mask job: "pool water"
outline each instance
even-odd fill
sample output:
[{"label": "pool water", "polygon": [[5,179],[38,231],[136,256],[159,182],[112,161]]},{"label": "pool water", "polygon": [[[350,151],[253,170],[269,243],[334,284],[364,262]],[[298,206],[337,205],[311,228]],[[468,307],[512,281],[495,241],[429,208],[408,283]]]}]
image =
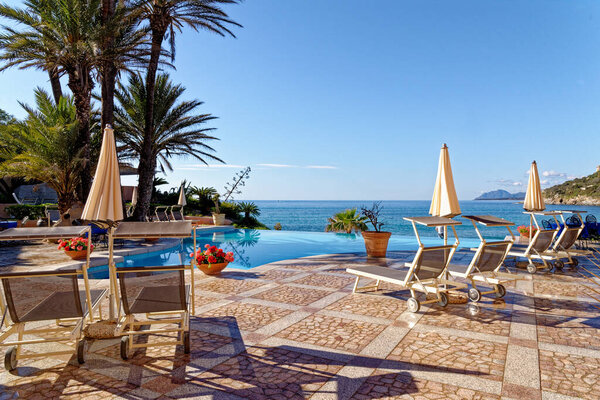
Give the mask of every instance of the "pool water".
[{"label": "pool water", "polygon": [[[364,242],[361,235],[317,232],[279,231],[251,230],[247,229],[234,229],[224,232],[197,232],[197,246],[203,250],[205,244],[215,245],[227,252],[232,251],[236,260],[227,267],[242,269],[249,269],[276,261],[323,254],[344,253],[365,253]],[[116,267],[129,267],[175,265],[186,264],[190,262],[190,255],[193,251],[193,239],[190,237],[182,241],[179,245],[159,251],[129,256],[125,256],[123,263],[119,263]],[[418,246],[415,237],[391,235],[388,247],[388,251],[416,250]],[[106,265],[89,268],[89,276],[94,279],[108,279],[108,270]],[[442,245],[443,241],[437,238],[426,237],[422,239],[425,245]],[[470,239],[461,240],[460,247],[472,247],[478,245],[478,240]]]}]

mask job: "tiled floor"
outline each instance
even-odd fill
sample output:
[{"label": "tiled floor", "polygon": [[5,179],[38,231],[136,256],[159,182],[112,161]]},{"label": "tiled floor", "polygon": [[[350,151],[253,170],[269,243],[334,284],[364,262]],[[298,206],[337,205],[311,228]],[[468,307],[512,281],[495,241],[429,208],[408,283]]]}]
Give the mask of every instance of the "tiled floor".
[{"label": "tiled floor", "polygon": [[[77,366],[75,357],[57,356],[22,361],[17,371],[0,373],[0,398],[123,398],[292,399],[297,398],[342,399],[532,399],[565,400],[576,398],[600,399],[600,304],[600,281],[584,270],[567,268],[555,274],[540,271],[533,276],[518,270],[524,279],[508,289],[506,299],[498,300],[486,295],[477,308],[466,304],[430,305],[414,315],[406,310],[407,292],[386,284],[378,293],[352,294],[353,278],[344,272],[346,266],[367,263],[361,256],[341,255],[312,257],[274,263],[245,272],[225,271],[221,277],[196,276],[196,315],[191,318],[191,354],[184,354],[182,347],[157,347],[135,351],[127,362],[120,359],[118,340],[98,340],[90,343],[85,365]],[[391,266],[410,255],[399,253],[389,259],[376,262]],[[588,261],[584,267],[600,277],[600,271]]]}]

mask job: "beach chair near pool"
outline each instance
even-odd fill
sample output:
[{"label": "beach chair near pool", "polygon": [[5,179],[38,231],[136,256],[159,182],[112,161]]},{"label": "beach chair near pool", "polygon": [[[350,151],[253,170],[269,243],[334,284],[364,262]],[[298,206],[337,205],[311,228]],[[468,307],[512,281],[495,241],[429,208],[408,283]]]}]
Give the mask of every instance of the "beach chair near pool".
[{"label": "beach chair near pool", "polygon": [[184,221],[185,219],[183,212],[183,206],[172,206],[170,209],[171,216],[171,220],[174,221]]},{"label": "beach chair near pool", "polygon": [[[539,269],[545,269],[552,270],[553,266],[551,262],[555,257],[547,252],[551,247],[558,232],[560,225],[556,217],[561,212],[551,211],[546,211],[542,212],[524,212],[530,215],[530,220],[535,223],[536,230],[528,244],[513,244],[507,255],[507,256],[527,258],[528,264],[526,268],[529,273],[533,274]],[[556,228],[540,228],[535,215],[540,216],[552,216],[556,222]],[[541,261],[541,265],[535,263],[536,260]]]},{"label": "beach chair near pool", "polygon": [[[124,335],[121,341],[121,357],[126,360],[131,349],[156,346],[183,345],[184,351],[189,352],[190,341],[189,334],[189,316],[194,307],[194,271],[191,264],[180,260],[181,265],[165,266],[153,266],[117,268],[112,253],[112,240],[117,239],[132,239],[189,238],[192,233],[192,224],[188,221],[183,222],[122,222],[109,234],[109,265],[114,286],[113,293],[118,293],[122,310],[118,309],[118,322],[115,335]],[[155,335],[162,337],[174,333],[176,337],[160,341],[137,343],[134,338],[140,335]],[[185,283],[186,271],[189,271],[190,283]],[[152,327],[147,330],[138,330],[138,328],[147,325]]]},{"label": "beach chair near pool", "polygon": [[168,211],[169,206],[157,206],[155,209],[155,213],[156,221],[161,222],[166,222],[170,220],[170,217]]},{"label": "beach chair near pool", "polygon": [[[591,250],[576,249],[576,243],[585,227],[582,216],[587,211],[575,210],[561,210],[560,215],[563,222],[563,228],[554,242],[551,248],[546,253],[554,258],[554,267],[560,270],[564,267],[565,263],[561,260],[566,258],[566,263],[574,267],[578,265],[580,261],[575,257],[580,256],[588,256],[592,254]],[[565,218],[566,214],[573,214],[569,217]]]},{"label": "beach chair near pool", "polygon": [[[480,300],[483,294],[488,294],[495,293],[496,297],[501,298],[505,296],[506,290],[504,284],[518,280],[523,278],[516,274],[501,271],[505,259],[513,244],[514,239],[498,241],[487,241],[483,236],[477,224],[489,227],[506,227],[512,238],[513,234],[510,228],[514,223],[500,218],[489,215],[468,215],[462,217],[469,220],[473,225],[480,239],[480,245],[475,250],[474,256],[468,265],[449,264],[447,268],[450,275],[455,278],[462,278],[467,280],[471,283],[472,287],[468,292],[468,296],[472,301],[476,302]],[[486,286],[492,287],[492,290],[483,292],[477,287],[476,282],[482,283]]]},{"label": "beach chair near pool", "polygon": [[[54,342],[60,343],[74,341],[79,363],[83,361],[85,344],[81,339],[81,332],[85,320],[94,321],[94,312],[98,311],[100,319],[102,313],[100,302],[106,294],[106,290],[90,290],[87,271],[89,266],[89,247],[86,259],[80,266],[75,268],[56,270],[49,269],[47,265],[37,270],[24,270],[7,266],[0,276],[2,284],[2,296],[0,296],[0,347],[9,347],[4,359],[6,369],[13,370],[20,359],[58,354],[73,354],[73,349],[65,349],[49,352],[38,351],[34,354],[23,354],[21,350],[23,345],[33,345]],[[61,227],[11,228],[0,232],[0,241],[29,240],[52,240],[90,236],[90,226],[66,226]],[[80,289],[79,275],[83,277],[83,290]],[[44,326],[42,322],[48,322],[52,326]],[[31,338],[31,335],[38,335],[42,338]]]},{"label": "beach chair near pool", "polygon": [[[346,268],[347,272],[356,276],[353,292],[370,289],[378,290],[381,281],[387,282],[409,290],[412,296],[407,301],[408,309],[412,312],[419,312],[421,304],[437,303],[444,308],[448,303],[447,293],[451,290],[466,288],[466,284],[447,279],[446,268],[460,243],[456,234],[455,226],[462,223],[448,218],[427,216],[421,217],[403,218],[412,223],[419,247],[412,262],[403,265],[409,268],[401,270],[392,268],[377,266],[363,266]],[[431,227],[450,227],[454,234],[455,241],[452,245],[426,246],[422,243],[416,224]],[[416,298],[416,292],[435,295],[434,298],[420,301]],[[359,287],[361,277],[377,281],[375,285],[371,285]]]}]

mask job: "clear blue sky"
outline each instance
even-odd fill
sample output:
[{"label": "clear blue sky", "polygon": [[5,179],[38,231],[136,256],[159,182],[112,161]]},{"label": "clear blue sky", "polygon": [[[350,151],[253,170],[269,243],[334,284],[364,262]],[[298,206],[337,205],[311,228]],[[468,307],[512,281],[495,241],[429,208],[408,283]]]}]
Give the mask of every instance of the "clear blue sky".
[{"label": "clear blue sky", "polygon": [[[191,159],[175,161],[175,172],[165,177],[174,186],[185,177],[197,186],[214,186],[219,189],[238,169],[249,164],[254,170],[241,199],[429,199],[432,195],[440,146],[448,142],[459,199],[471,199],[483,191],[502,188],[512,191],[523,190],[530,162],[536,159],[546,185],[593,172],[600,161],[600,1],[579,1],[437,1],[271,0],[249,0],[226,9],[244,28],[235,30],[238,39],[223,38],[203,32],[185,31],[178,36],[175,81],[187,86],[186,97],[206,101],[201,110],[220,117],[213,124],[221,141],[214,145],[228,166],[203,168]],[[17,100],[31,103],[35,85],[49,87],[44,73],[13,70],[0,74],[0,107],[22,117]]]}]

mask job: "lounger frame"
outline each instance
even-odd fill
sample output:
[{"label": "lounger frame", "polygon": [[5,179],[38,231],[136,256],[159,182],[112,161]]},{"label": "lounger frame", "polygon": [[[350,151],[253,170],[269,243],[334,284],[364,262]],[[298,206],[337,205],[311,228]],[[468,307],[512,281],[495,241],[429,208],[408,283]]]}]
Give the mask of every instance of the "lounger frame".
[{"label": "lounger frame", "polygon": [[[518,257],[522,257],[527,259],[529,263],[526,270],[532,274],[539,269],[546,269],[550,270],[554,267],[549,261],[555,260],[554,256],[548,253],[555,239],[559,229],[559,224],[556,216],[561,214],[560,212],[550,211],[545,211],[543,212],[523,212],[530,215],[530,224],[533,225],[534,223],[537,230],[529,242],[528,245],[524,251],[519,251],[514,248],[509,251],[508,256]],[[537,220],[536,216],[550,216],[554,218],[558,227],[554,229],[542,229]],[[546,246],[538,246],[542,236],[547,236],[551,236]],[[541,265],[535,263],[536,260],[541,261]],[[514,241],[515,236],[511,233]]]}]

